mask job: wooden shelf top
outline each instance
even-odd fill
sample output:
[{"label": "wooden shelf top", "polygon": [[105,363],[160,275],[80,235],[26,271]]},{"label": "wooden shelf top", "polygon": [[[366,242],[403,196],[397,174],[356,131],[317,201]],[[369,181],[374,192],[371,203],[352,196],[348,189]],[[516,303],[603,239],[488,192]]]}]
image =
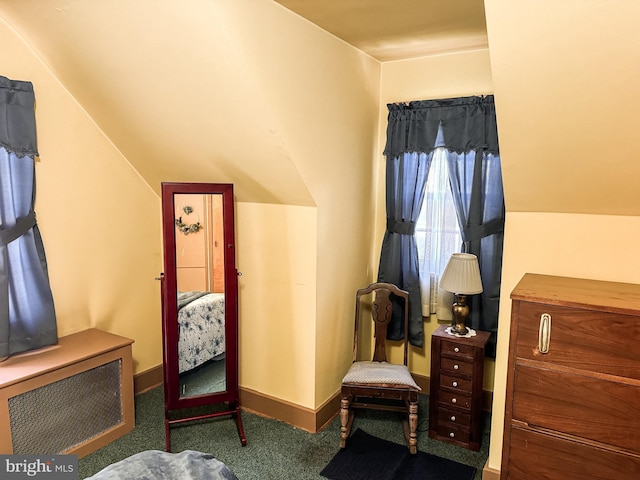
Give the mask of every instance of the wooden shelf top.
[{"label": "wooden shelf top", "polygon": [[13,356],[3,362],[0,362],[0,388],[4,388],[17,383],[108,352],[132,344],[134,340],[97,329],[89,329],[77,333],[65,336],[59,338],[58,344]]}]

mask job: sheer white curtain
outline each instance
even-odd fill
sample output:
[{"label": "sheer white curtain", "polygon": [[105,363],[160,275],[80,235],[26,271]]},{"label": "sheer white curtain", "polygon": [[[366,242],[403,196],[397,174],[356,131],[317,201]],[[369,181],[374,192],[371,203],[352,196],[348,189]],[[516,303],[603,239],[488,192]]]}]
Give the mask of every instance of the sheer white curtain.
[{"label": "sheer white curtain", "polygon": [[449,181],[447,162],[447,150],[441,146],[435,150],[433,156],[427,180],[425,197],[416,227],[415,235],[418,251],[423,315],[432,314],[437,314],[438,319],[451,320],[451,308],[453,301],[453,294],[439,288],[439,281],[451,254],[461,250],[462,241],[450,186]]}]

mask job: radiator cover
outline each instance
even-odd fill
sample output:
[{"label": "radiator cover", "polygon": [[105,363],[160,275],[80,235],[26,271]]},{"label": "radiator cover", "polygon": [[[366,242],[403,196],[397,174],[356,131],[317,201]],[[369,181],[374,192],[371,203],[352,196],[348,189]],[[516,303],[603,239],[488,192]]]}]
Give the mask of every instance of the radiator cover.
[{"label": "radiator cover", "polygon": [[59,345],[43,352],[7,360],[0,368],[0,430],[11,433],[0,438],[0,453],[29,454],[55,454],[74,453],[83,456],[131,430],[134,424],[133,411],[133,383],[131,353],[131,340],[94,329],[62,338]]}]

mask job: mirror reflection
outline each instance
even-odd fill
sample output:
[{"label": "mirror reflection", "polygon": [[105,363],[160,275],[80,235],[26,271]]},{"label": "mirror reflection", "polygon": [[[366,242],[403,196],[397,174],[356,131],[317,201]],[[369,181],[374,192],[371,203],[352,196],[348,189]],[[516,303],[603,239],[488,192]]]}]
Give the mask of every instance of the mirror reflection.
[{"label": "mirror reflection", "polygon": [[178,323],[178,369],[180,385],[180,398],[226,391],[225,333],[224,236],[223,225],[222,194],[174,194],[175,220],[175,246]]}]

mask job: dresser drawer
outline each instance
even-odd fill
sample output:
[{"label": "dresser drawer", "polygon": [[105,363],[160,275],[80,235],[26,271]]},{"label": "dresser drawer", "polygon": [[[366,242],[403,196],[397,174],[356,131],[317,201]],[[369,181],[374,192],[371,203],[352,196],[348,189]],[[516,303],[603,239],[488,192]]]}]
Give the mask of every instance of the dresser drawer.
[{"label": "dresser drawer", "polygon": [[454,393],[447,391],[442,390],[439,394],[439,398],[441,406],[452,408],[458,408],[464,410],[470,410],[472,403],[470,395],[466,395],[461,393]]},{"label": "dresser drawer", "polygon": [[[516,357],[596,372],[632,378],[640,380],[640,349],[637,344],[640,337],[640,317],[636,316],[552,305],[526,302],[520,302],[516,313],[519,317],[517,331]],[[543,314],[547,314],[551,317],[548,354],[541,354],[537,346],[540,328],[540,319]]]},{"label": "dresser drawer", "polygon": [[441,361],[441,371],[455,376],[459,376],[471,377],[473,373],[473,364],[458,359],[442,358]]},{"label": "dresser drawer", "polygon": [[461,391],[466,393],[471,394],[472,390],[472,380],[455,376],[448,375],[442,374],[440,377],[440,387],[446,388],[457,391]]},{"label": "dresser drawer", "polygon": [[441,347],[441,354],[446,356],[466,358],[468,360],[472,360],[474,353],[474,346],[472,345],[463,344],[459,342],[454,342],[443,340]]},{"label": "dresser drawer", "polygon": [[597,441],[629,450],[640,452],[640,391],[640,387],[628,384],[605,380],[591,376],[566,373],[544,368],[517,365],[516,370],[512,418],[528,424],[562,432],[589,440]]},{"label": "dresser drawer", "polygon": [[593,445],[578,442],[558,436],[545,434],[516,426],[512,426],[511,433],[510,447],[507,453],[509,459],[508,466],[503,465],[502,479],[515,480],[538,480],[542,479],[551,480],[637,480],[640,476],[640,457],[628,455],[623,453]]}]

